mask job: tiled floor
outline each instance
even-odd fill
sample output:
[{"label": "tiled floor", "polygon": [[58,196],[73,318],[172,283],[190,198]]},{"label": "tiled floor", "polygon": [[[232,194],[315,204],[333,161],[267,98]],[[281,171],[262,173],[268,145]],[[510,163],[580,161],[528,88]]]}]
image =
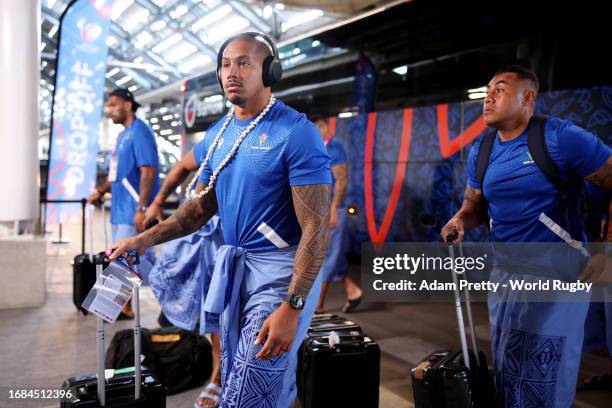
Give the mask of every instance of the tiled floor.
[{"label": "tiled floor", "polygon": [[[95,372],[95,317],[78,314],[72,303],[72,285],[71,260],[80,250],[80,225],[64,227],[64,234],[72,244],[58,246],[49,244],[47,270],[47,299],[43,308],[7,310],[0,311],[0,395],[7,395],[9,388],[41,388],[58,387],[64,379],[76,373]],[[349,316],[382,346],[381,371],[380,406],[396,408],[412,407],[412,391],[409,379],[410,368],[428,352],[438,347],[458,346],[454,309],[451,304],[424,304],[388,303],[384,304],[365,304],[355,313]],[[156,327],[159,307],[149,288],[141,289],[142,327]],[[479,347],[487,353],[490,348],[486,309],[482,303],[474,306]],[[612,393],[590,392],[578,394],[577,407],[609,407]],[[581,375],[604,372],[606,365],[605,358],[591,354],[584,356]],[[195,389],[168,397],[167,407],[191,407],[200,390]],[[19,402],[0,397],[0,408],[58,406],[53,400]],[[337,311],[343,304],[342,289],[334,284],[330,290],[327,306],[330,311]],[[104,248],[102,221],[98,214],[94,226],[96,251]],[[131,327],[131,321],[120,321],[114,325],[106,325],[107,345],[115,331]],[[57,231],[50,226],[49,242],[57,238]],[[352,272],[359,272],[356,266]]]}]

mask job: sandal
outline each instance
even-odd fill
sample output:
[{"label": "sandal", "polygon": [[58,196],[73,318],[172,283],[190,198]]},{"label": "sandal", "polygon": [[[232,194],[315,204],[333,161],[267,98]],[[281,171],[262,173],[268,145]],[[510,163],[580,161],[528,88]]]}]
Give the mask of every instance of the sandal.
[{"label": "sandal", "polygon": [[362,298],[360,295],[358,298],[352,300],[348,299],[345,305],[342,310],[342,312],[346,313],[350,313],[354,311],[358,306],[361,302]]},{"label": "sandal", "polygon": [[[212,382],[210,382],[201,393],[194,404],[194,408],[201,408],[205,407],[210,408],[214,408],[219,406],[222,391],[221,387]],[[208,405],[200,404],[199,401],[201,399],[208,399],[214,402],[214,405]],[[216,394],[212,394],[210,391],[214,392]]]},{"label": "sandal", "polygon": [[608,373],[596,376],[588,377],[583,380],[581,390],[597,390],[612,391],[612,375]]}]

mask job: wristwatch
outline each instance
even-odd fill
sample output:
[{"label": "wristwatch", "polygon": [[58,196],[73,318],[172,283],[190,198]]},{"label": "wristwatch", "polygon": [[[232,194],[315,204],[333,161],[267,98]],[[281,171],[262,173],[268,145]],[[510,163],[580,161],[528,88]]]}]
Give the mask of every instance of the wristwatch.
[{"label": "wristwatch", "polygon": [[303,296],[299,295],[295,295],[288,294],[285,298],[284,300],[288,302],[291,307],[296,310],[301,310],[303,309],[305,304],[305,300]]},{"label": "wristwatch", "polygon": [[142,207],[138,207],[137,210],[140,213],[145,213],[147,211],[147,207],[145,206],[140,206]]}]

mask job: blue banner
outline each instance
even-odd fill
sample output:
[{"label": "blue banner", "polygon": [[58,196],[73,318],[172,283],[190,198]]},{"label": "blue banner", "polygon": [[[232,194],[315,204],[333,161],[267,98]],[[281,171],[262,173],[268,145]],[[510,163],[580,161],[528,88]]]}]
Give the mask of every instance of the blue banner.
[{"label": "blue banner", "polygon": [[375,68],[369,59],[365,55],[360,54],[355,70],[355,78],[353,83],[352,98],[353,105],[357,107],[359,113],[366,113],[374,111],[374,106],[376,86],[377,74]]},{"label": "blue banner", "polygon": [[[48,200],[76,200],[88,197],[95,187],[96,179],[96,163],[98,148],[100,122],[103,108],[103,97],[108,49],[106,42],[110,26],[110,17],[112,6],[112,0],[77,0],[72,2],[62,16],[60,24],[60,35],[52,110],[52,118],[47,195]],[[80,214],[80,204],[48,204],[47,209],[47,223],[67,223],[75,216]]]}]

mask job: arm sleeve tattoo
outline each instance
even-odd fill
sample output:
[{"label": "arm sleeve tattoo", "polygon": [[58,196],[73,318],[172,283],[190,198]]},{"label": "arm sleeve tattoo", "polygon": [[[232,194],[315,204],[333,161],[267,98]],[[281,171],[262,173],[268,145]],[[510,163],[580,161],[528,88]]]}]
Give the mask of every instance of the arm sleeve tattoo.
[{"label": "arm sleeve tattoo", "polygon": [[302,230],[301,238],[296,252],[293,275],[289,288],[289,293],[306,297],[319,272],[326,253],[329,240],[329,219],[331,195],[331,186],[326,184],[291,186],[294,206],[298,221]]},{"label": "arm sleeve tattoo", "polygon": [[586,177],[586,180],[599,187],[606,190],[612,190],[612,155],[602,166],[590,175]]},{"label": "arm sleeve tattoo", "polygon": [[[154,246],[155,245],[188,235],[196,231],[209,221],[212,216],[217,212],[217,202],[214,188],[209,193],[198,199],[191,199],[181,206],[178,209],[171,217],[144,233]],[[202,191],[206,186],[200,183],[195,192]]]}]

